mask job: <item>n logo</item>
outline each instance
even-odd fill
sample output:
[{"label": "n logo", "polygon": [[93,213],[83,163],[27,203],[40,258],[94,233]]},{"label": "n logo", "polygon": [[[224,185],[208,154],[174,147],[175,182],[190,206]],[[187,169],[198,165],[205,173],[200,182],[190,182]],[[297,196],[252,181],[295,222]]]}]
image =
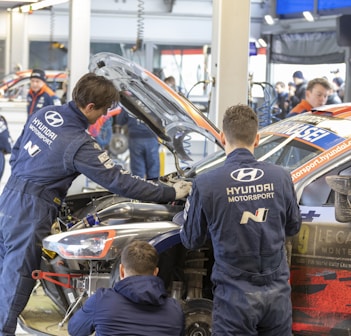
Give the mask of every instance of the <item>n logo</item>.
[{"label": "n logo", "polygon": [[241,219],[240,224],[247,224],[249,219],[250,219],[256,222],[265,222],[267,218],[268,213],[268,209],[262,208],[260,208],[256,210],[255,214],[252,213],[248,211],[244,211]]},{"label": "n logo", "polygon": [[34,145],[33,146],[32,141],[28,141],[24,147],[25,151],[26,149],[27,151],[31,157],[33,157],[37,155],[41,150],[39,147],[40,146]]}]

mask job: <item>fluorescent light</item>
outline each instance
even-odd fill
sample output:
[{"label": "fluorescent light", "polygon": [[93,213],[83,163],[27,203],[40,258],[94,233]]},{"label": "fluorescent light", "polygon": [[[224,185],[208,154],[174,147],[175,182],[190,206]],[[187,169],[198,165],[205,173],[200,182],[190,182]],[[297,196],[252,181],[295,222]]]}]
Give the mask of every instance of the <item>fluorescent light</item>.
[{"label": "fluorescent light", "polygon": [[35,2],[31,4],[27,5],[20,6],[13,9],[13,11],[17,11],[23,13],[28,13],[28,12],[40,9],[47,7],[53,6],[55,5],[64,3],[70,1],[68,0],[42,0],[44,1]]},{"label": "fluorescent light", "polygon": [[258,44],[259,43],[261,47],[266,48],[267,47],[267,43],[266,42],[263,38],[259,38],[258,40]]},{"label": "fluorescent light", "polygon": [[272,25],[274,24],[274,20],[272,16],[270,15],[265,15],[264,18],[267,24]]},{"label": "fluorescent light", "polygon": [[314,21],[314,18],[311,12],[309,11],[305,11],[304,10],[303,15],[307,21],[312,22]]}]

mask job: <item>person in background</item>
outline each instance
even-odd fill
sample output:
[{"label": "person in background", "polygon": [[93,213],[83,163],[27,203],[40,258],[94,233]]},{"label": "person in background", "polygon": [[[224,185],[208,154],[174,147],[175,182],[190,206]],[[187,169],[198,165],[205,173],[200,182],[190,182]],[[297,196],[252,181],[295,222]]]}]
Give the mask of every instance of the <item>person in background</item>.
[{"label": "person in background", "polygon": [[296,88],[296,86],[294,82],[289,82],[288,85],[288,104],[287,113],[289,113],[292,108],[292,103],[294,99]]},{"label": "person in background", "polygon": [[158,255],[156,249],[147,242],[136,240],[123,248],[121,255],[121,263],[119,268],[120,280],[111,288],[101,288],[84,303],[83,307],[76,312],[68,322],[68,331],[71,336],[89,336],[95,331],[97,336],[123,335],[144,336],[177,336],[184,335],[184,315],[181,307],[177,300],[169,297],[164,286],[162,279],[158,277]]},{"label": "person in background", "polygon": [[159,145],[157,137],[145,123],[129,114],[126,110],[122,109],[121,113],[116,116],[116,123],[122,126],[127,124],[128,132],[128,141],[130,156],[130,169],[132,174],[148,180],[158,180],[160,173],[160,168]]},{"label": "person in background", "polygon": [[303,75],[304,74],[300,71],[295,71],[293,74],[293,81],[295,85],[295,94],[290,99],[290,104],[291,108],[295,107],[301,100],[305,98],[305,94],[307,85],[307,82]]},{"label": "person in background", "polygon": [[327,101],[329,93],[332,88],[328,80],[324,78],[316,78],[309,81],[307,85],[306,92],[306,98],[301,100],[301,102],[294,107],[287,116],[288,118],[297,114],[309,111],[314,108],[325,105]]},{"label": "person in background", "polygon": [[61,101],[59,97],[57,97],[54,91],[47,85],[46,80],[46,76],[44,71],[40,69],[33,69],[30,78],[30,89],[27,95],[27,112],[29,117],[31,115],[40,109],[46,106],[51,105],[61,105]]},{"label": "person in background", "polygon": [[301,217],[291,176],[289,172],[281,167],[270,163],[256,160],[253,154],[255,146],[259,144],[258,123],[257,115],[249,106],[240,104],[228,108],[224,114],[221,138],[227,157],[223,166],[195,177],[182,217],[174,219],[175,222],[183,220],[180,235],[183,245],[189,249],[197,249],[204,245],[207,240],[211,238],[215,259],[211,276],[214,298],[213,303],[212,336],[260,335],[291,336],[292,324],[291,288],[289,284],[289,267],[287,261],[285,243],[286,236],[292,236],[299,232],[301,224]]},{"label": "person in background", "polygon": [[336,91],[342,102],[344,101],[345,81],[340,77],[334,77],[332,81],[336,86]]},{"label": "person in background", "polygon": [[8,125],[6,119],[1,114],[0,117],[0,181],[2,177],[4,172],[5,164],[5,155],[11,153],[12,141],[9,131]]},{"label": "person in background", "polygon": [[342,103],[342,101],[337,92],[337,87],[335,83],[334,82],[330,82],[331,89],[330,89],[327,100],[326,104],[328,105],[331,104],[338,104]]},{"label": "person in background", "polygon": [[181,87],[176,84],[176,81],[174,76],[169,76],[164,79],[164,81],[165,83],[173,89],[173,90],[182,95],[184,95],[184,91]]},{"label": "person in background", "polygon": [[36,282],[32,277],[32,272],[40,268],[43,239],[50,234],[51,227],[58,216],[60,207],[73,181],[82,174],[104,188],[118,195],[140,200],[166,203],[187,196],[191,186],[190,182],[178,181],[171,186],[144,180],[132,175],[114,162],[87,131],[88,126],[93,124],[113,106],[119,102],[119,94],[112,82],[104,77],[88,72],[79,79],[72,93],[73,100],[61,106],[48,106],[39,110],[27,120],[22,132],[12,149],[10,160],[11,174],[0,197],[0,335],[14,336],[18,317],[26,305]]},{"label": "person in background", "polygon": [[287,91],[285,89],[285,83],[281,81],[277,81],[275,85],[275,90],[277,94],[277,98],[276,107],[278,107],[279,111],[275,116],[280,119],[284,119],[288,111],[289,105],[288,97],[289,95]]}]

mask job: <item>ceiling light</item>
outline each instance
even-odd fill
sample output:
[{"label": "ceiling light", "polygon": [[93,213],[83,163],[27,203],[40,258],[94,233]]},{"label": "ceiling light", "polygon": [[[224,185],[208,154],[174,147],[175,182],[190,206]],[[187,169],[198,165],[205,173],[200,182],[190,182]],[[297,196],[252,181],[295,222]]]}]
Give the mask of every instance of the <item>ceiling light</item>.
[{"label": "ceiling light", "polygon": [[264,18],[267,24],[272,25],[274,24],[274,20],[272,16],[270,15],[265,15]]},{"label": "ceiling light", "polygon": [[267,43],[266,42],[263,38],[259,38],[258,41],[258,42],[262,48],[266,48],[267,47]]},{"label": "ceiling light", "polygon": [[25,5],[17,7],[12,9],[13,11],[17,11],[21,13],[27,13],[36,10],[64,3],[70,1],[68,0],[42,0],[44,1],[35,2],[28,5]]},{"label": "ceiling light", "polygon": [[305,11],[304,10],[303,15],[307,21],[312,22],[314,21],[314,18],[311,12],[309,11]]}]

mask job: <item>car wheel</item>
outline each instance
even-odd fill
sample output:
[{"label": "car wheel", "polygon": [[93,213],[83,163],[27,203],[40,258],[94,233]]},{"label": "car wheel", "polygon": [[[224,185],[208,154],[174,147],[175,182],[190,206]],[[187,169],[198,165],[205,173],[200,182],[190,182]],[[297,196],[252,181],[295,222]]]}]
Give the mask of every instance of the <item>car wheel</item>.
[{"label": "car wheel", "polygon": [[212,310],[213,304],[211,300],[205,299],[191,299],[184,302],[183,309],[185,317],[185,322],[186,336],[210,336],[212,332]]}]

